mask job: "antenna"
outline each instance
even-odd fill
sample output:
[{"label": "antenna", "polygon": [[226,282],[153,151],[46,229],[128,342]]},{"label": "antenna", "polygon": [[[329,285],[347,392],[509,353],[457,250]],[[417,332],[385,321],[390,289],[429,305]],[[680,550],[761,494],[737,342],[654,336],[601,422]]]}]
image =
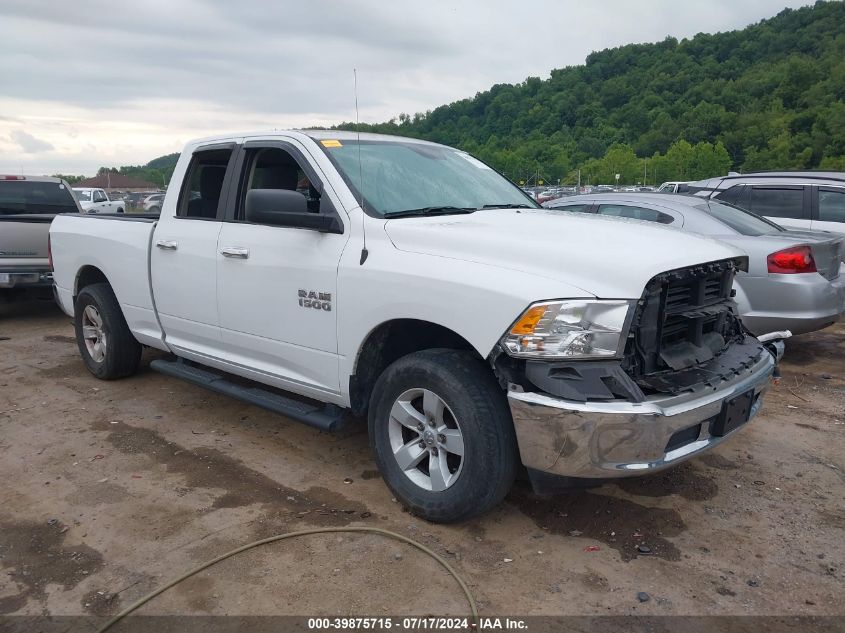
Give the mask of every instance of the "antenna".
[{"label": "antenna", "polygon": [[362,216],[362,228],[363,242],[361,256],[359,265],[363,265],[368,256],[368,252],[366,244],[365,214],[364,209],[363,184],[363,172],[361,156],[360,127],[357,84],[357,69],[353,68],[354,84],[355,109],[356,113],[356,124],[357,142],[359,169],[359,183],[360,205]]}]

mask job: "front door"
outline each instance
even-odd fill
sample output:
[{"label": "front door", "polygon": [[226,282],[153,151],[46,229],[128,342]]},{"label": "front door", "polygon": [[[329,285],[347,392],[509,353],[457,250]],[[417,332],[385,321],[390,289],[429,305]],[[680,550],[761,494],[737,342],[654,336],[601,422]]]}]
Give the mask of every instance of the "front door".
[{"label": "front door", "polygon": [[246,222],[245,205],[248,192],[257,189],[287,189],[305,195],[309,212],[336,215],[339,203],[324,185],[326,179],[307,159],[307,150],[293,141],[248,143],[241,154],[237,191],[233,188],[226,220],[220,232],[217,257],[217,296],[221,330],[226,358],[277,385],[307,395],[340,392],[337,349],[337,273],[340,259],[349,234],[323,233],[315,230]]},{"label": "front door", "polygon": [[227,169],[233,169],[232,161],[234,144],[208,148],[200,148],[193,154],[176,206],[162,209],[162,218],[155,230],[151,247],[151,273],[156,307],[168,344],[173,351],[200,360],[207,356],[219,356],[221,339],[217,306],[217,246],[225,204],[224,185]]}]

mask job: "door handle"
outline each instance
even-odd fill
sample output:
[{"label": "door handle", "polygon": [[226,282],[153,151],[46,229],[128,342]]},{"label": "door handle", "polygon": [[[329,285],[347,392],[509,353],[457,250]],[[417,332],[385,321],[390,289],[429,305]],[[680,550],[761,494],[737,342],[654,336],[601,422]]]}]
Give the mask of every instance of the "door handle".
[{"label": "door handle", "polygon": [[249,249],[240,247],[221,247],[220,252],[223,256],[228,258],[247,259],[249,256]]},{"label": "door handle", "polygon": [[168,250],[177,250],[179,244],[175,241],[167,240],[159,240],[156,242],[156,246],[161,249]]}]

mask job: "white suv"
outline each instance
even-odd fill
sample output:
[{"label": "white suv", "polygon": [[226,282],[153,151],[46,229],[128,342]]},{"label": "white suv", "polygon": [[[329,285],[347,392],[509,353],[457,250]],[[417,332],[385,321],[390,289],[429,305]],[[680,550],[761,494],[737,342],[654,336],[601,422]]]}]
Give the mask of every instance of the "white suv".
[{"label": "white suv", "polygon": [[845,234],[845,172],[763,172],[741,175],[737,174],[691,183],[690,192],[702,197],[714,197],[775,221],[781,225],[792,228],[822,230]]}]

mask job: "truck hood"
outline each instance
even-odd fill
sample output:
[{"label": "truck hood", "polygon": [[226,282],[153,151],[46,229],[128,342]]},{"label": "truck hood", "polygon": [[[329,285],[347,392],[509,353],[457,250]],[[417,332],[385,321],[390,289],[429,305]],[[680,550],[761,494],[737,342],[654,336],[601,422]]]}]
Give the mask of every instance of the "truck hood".
[{"label": "truck hood", "polygon": [[556,280],[581,289],[587,294],[602,298],[636,299],[640,297],[647,282],[658,273],[711,261],[745,256],[741,250],[717,241],[658,224],[589,214],[552,212],[542,209],[498,210],[479,211],[465,215],[399,218],[385,221],[385,231],[398,250],[454,259],[507,269]]}]

